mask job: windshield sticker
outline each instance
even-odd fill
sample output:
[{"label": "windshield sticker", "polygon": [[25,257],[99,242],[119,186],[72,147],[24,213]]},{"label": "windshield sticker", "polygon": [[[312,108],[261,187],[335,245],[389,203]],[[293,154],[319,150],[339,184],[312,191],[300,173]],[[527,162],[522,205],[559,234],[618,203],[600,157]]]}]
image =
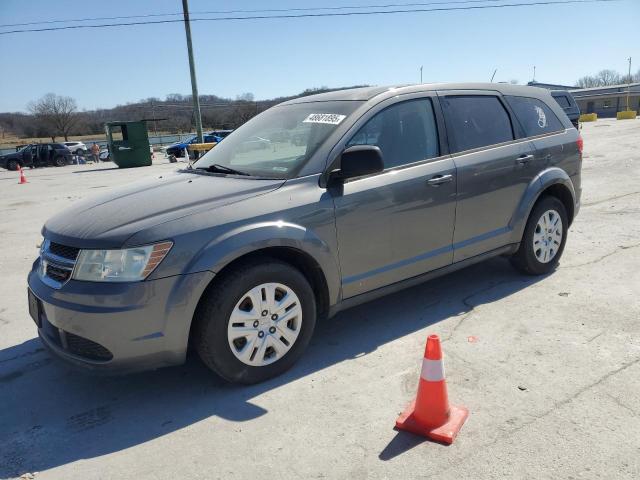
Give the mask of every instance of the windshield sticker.
[{"label": "windshield sticker", "polygon": [[541,107],[537,106],[535,106],[536,111],[538,115],[538,125],[541,129],[546,127],[547,123],[546,115],[544,111]]},{"label": "windshield sticker", "polygon": [[315,113],[309,115],[302,123],[316,123],[336,125],[340,124],[346,117],[345,115],[325,113]]}]

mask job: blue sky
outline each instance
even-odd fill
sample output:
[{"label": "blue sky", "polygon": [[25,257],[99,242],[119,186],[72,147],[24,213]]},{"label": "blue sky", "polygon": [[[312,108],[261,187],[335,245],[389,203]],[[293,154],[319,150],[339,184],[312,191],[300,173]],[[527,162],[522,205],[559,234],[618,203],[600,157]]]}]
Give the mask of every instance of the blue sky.
[{"label": "blue sky", "polygon": [[[618,2],[521,7],[454,12],[408,13],[390,15],[214,22],[194,22],[192,27],[199,93],[232,97],[250,91],[259,99],[295,94],[309,87],[363,84],[378,85],[419,82],[419,66],[424,64],[423,81],[488,81],[496,67],[496,81],[530,81],[534,64],[538,81],[571,84],[578,78],[605,68],[626,71],[626,57],[634,57],[634,72],[640,68],[640,44],[637,27],[640,23],[640,0],[622,0]],[[108,107],[153,96],[163,98],[170,93],[190,94],[189,72],[183,24],[172,24],[5,35],[0,35],[0,111],[23,111],[28,102],[50,92],[74,97],[82,109]],[[181,11],[181,0],[0,0],[0,24],[43,20],[175,12]],[[190,0],[190,11],[410,3],[410,0],[312,0],[236,1]],[[507,3],[523,3],[535,0],[514,0]]]}]

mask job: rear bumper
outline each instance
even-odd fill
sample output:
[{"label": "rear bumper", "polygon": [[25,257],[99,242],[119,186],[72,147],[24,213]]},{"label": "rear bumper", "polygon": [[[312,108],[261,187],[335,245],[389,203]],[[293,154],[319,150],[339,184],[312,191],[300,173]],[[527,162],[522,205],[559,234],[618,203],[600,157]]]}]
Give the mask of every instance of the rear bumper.
[{"label": "rear bumper", "polygon": [[213,276],[212,272],[203,272],[187,275],[181,275],[150,281],[122,284],[69,281],[59,289],[54,289],[43,283],[34,269],[28,276],[28,286],[40,303],[40,324],[38,334],[44,344],[53,355],[75,366],[91,371],[115,374],[152,369],[183,363],[186,355],[189,331],[194,312],[201,295]]}]

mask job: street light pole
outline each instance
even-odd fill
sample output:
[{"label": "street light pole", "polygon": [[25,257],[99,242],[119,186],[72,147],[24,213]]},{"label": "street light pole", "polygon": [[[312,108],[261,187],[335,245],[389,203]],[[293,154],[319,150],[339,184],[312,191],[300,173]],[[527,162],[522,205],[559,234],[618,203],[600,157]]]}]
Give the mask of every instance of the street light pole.
[{"label": "street light pole", "polygon": [[201,117],[200,105],[198,92],[193,54],[188,5],[188,0],[182,0],[185,29],[187,44],[189,61],[192,92],[197,138],[198,143],[203,143],[203,135]]},{"label": "street light pole", "polygon": [[629,57],[628,60],[629,65],[628,70],[628,84],[626,100],[626,110],[628,111],[630,110],[629,103],[630,88],[631,80],[631,63],[632,57]]}]

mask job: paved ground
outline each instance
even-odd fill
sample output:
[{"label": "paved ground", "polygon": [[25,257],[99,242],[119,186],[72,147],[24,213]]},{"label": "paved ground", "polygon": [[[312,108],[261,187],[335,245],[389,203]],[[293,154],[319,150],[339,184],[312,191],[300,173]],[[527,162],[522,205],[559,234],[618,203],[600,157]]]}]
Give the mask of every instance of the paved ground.
[{"label": "paved ground", "polygon": [[[36,251],[41,224],[54,212],[80,198],[139,177],[176,168],[164,161],[149,168],[119,171],[83,166],[27,171],[29,185],[18,185],[16,172],[0,172],[0,278],[0,477],[37,472],[36,478],[52,479],[135,478],[453,478],[640,478],[640,172],[640,121],[602,121],[584,126],[585,147],[583,207],[571,231],[560,269],[548,277],[533,279],[517,275],[503,259],[497,259],[343,313],[319,327],[307,355],[287,375],[250,388],[222,384],[193,357],[185,366],[122,378],[96,378],[75,373],[50,358],[34,338],[35,328],[27,313],[25,278]],[[472,413],[454,446],[446,447],[392,430],[395,417],[414,395],[425,337],[432,331],[443,336],[450,398],[467,406]]]}]

